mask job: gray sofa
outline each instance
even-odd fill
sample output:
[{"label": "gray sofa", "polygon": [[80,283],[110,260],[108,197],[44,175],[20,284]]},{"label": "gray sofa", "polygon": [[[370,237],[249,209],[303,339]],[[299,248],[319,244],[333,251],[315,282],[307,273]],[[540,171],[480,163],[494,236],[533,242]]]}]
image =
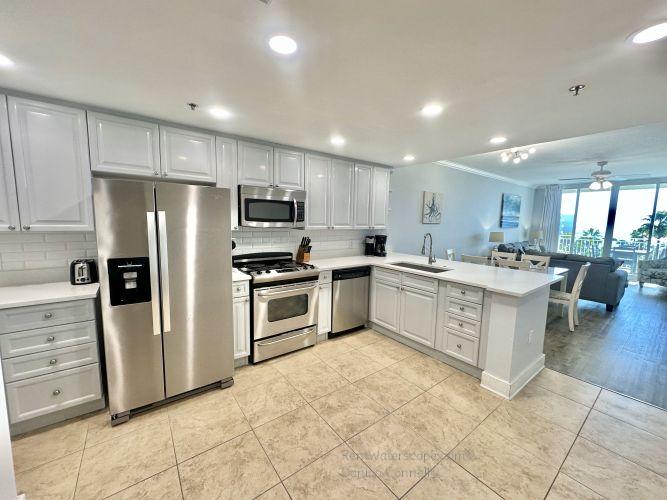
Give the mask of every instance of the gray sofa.
[{"label": "gray sofa", "polygon": [[624,294],[628,281],[627,271],[619,268],[623,262],[609,257],[601,257],[597,258],[587,257],[581,255],[545,252],[524,242],[503,244],[498,247],[499,251],[503,251],[541,255],[547,255],[551,257],[550,266],[569,268],[567,290],[571,290],[580,267],[587,262],[592,263],[582,288],[580,299],[606,304],[607,311],[612,311],[620,302]]}]

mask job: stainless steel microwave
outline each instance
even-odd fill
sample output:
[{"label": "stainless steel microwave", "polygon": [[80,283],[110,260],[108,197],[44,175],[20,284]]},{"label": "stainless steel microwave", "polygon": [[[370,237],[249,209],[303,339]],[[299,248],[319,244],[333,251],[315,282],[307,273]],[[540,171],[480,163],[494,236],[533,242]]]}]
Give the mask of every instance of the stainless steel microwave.
[{"label": "stainless steel microwave", "polygon": [[279,228],[294,228],[301,229],[305,228],[306,191],[239,185],[239,222],[241,226],[268,228],[274,227]]}]

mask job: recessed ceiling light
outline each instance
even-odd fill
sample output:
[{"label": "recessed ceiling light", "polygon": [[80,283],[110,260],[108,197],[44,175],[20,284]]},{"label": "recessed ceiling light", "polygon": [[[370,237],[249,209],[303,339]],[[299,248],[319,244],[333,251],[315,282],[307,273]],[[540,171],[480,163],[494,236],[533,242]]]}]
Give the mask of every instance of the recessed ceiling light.
[{"label": "recessed ceiling light", "polygon": [[438,103],[429,103],[422,108],[420,112],[423,116],[428,117],[433,117],[437,116],[441,114],[443,110],[443,106]]},{"label": "recessed ceiling light", "polygon": [[403,157],[403,160],[407,162],[411,162],[415,160],[415,156],[410,154],[408,154]]},{"label": "recessed ceiling light", "polygon": [[339,135],[333,135],[330,139],[331,144],[336,146],[340,146],[344,145],[346,141],[345,138]]},{"label": "recessed ceiling light", "polygon": [[6,56],[2,54],[0,54],[0,67],[9,68],[9,67],[13,67],[15,63],[11,59]]},{"label": "recessed ceiling light", "polygon": [[209,113],[216,118],[221,119],[228,119],[232,117],[232,113],[228,110],[224,108],[220,107],[213,107],[209,109]]},{"label": "recessed ceiling light", "polygon": [[492,137],[489,142],[496,145],[505,143],[507,140],[507,138],[503,136],[494,136],[496,137]]},{"label": "recessed ceiling light", "polygon": [[632,42],[636,44],[643,44],[653,42],[661,39],[667,37],[667,21],[659,24],[649,27],[638,32],[632,36]]},{"label": "recessed ceiling light", "polygon": [[284,55],[288,55],[293,53],[297,50],[298,46],[294,39],[288,36],[284,35],[277,35],[272,37],[269,41],[269,45],[272,50],[277,53]]}]

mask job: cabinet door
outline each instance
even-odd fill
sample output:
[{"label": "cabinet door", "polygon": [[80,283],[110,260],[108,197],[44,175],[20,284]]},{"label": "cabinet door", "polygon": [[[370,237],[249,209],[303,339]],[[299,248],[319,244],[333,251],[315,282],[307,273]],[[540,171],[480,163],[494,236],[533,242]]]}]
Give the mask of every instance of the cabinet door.
[{"label": "cabinet door", "polygon": [[160,144],[162,168],[162,176],[172,179],[212,183],[216,182],[215,136],[174,128],[160,126]]},{"label": "cabinet door", "polygon": [[217,165],[217,187],[227,188],[230,189],[231,219],[231,226],[232,230],[238,229],[238,205],[237,172],[237,141],[222,137],[216,137]]},{"label": "cabinet door", "polygon": [[359,229],[370,228],[371,224],[371,189],[372,167],[363,165],[355,165],[354,200],[354,226]]},{"label": "cabinet door", "polygon": [[354,181],[354,163],[341,160],[333,160],[331,173],[331,225],[335,228],[352,228],[354,224],[353,217]]},{"label": "cabinet door", "polygon": [[238,184],[245,185],[251,185],[268,187],[273,184],[273,148],[265,145],[238,141]]},{"label": "cabinet door", "polygon": [[161,173],[159,143],[158,125],[154,123],[124,118],[100,113],[88,112],[87,116],[88,120],[89,143],[91,159],[91,168],[93,172],[102,172],[127,176],[156,176]]},{"label": "cabinet door", "polygon": [[319,284],[318,323],[318,334],[324,334],[331,331],[331,324],[332,320],[331,316],[332,312],[332,284]]},{"label": "cabinet door", "polygon": [[401,294],[400,313],[400,334],[417,342],[431,347],[435,347],[435,333],[437,309],[437,294],[430,293],[415,289],[404,287]]},{"label": "cabinet door", "polygon": [[287,189],[304,190],[304,153],[281,149],[276,149],[274,155],[274,180],[273,184],[278,187]]},{"label": "cabinet door", "polygon": [[388,224],[389,200],[390,170],[379,167],[373,167],[372,183],[371,220],[371,227],[375,229],[386,228]]},{"label": "cabinet door", "polygon": [[371,321],[394,332],[399,332],[399,322],[400,302],[401,294],[400,285],[374,280],[373,282],[371,298]]},{"label": "cabinet door", "polygon": [[6,97],[0,94],[0,231],[14,231],[19,230],[20,225],[12,153],[11,149]]},{"label": "cabinet door", "polygon": [[249,356],[250,350],[250,324],[249,297],[233,298],[233,313],[234,335],[234,355],[235,359]]},{"label": "cabinet door", "polygon": [[306,155],[306,189],[307,193],[306,212],[306,226],[309,228],[330,228],[329,201],[330,192],[329,185],[329,180],[331,165],[331,158],[312,155]]},{"label": "cabinet door", "polygon": [[12,146],[14,159],[20,218],[23,230],[42,231],[93,231],[91,178],[85,114],[83,110],[12,97],[8,99]]}]

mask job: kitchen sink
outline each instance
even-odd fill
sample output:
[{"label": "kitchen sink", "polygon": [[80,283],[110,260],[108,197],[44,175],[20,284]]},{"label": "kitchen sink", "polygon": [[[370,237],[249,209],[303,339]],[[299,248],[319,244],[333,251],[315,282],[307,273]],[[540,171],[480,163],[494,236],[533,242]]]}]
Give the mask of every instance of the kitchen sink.
[{"label": "kitchen sink", "polygon": [[440,273],[452,270],[448,268],[439,267],[428,265],[424,265],[406,262],[397,262],[393,263],[387,263],[391,265],[425,272]]}]

